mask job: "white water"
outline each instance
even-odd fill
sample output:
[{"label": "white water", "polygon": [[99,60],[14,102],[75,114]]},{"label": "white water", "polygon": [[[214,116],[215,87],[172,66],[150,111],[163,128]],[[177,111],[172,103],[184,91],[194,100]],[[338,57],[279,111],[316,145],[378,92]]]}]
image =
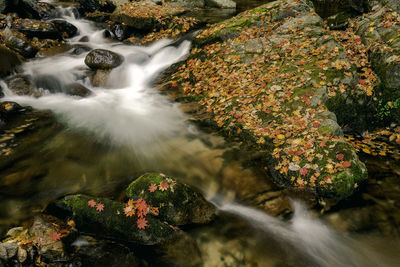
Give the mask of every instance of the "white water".
[{"label": "white water", "polygon": [[244,219],[252,226],[277,241],[286,251],[288,255],[294,254],[306,260],[306,266],[336,267],[340,266],[355,267],[394,266],[389,263],[385,263],[386,259],[373,251],[373,249],[367,245],[336,232],[327,226],[319,219],[311,217],[304,206],[299,201],[292,201],[292,205],[294,210],[294,217],[288,222],[282,221],[259,210],[238,204],[233,203],[218,205],[219,210],[236,215]]},{"label": "white water", "polygon": [[[183,58],[188,53],[190,46],[190,41],[183,41],[178,47],[170,46],[171,40],[162,40],[148,47],[131,46],[107,42],[103,37],[103,30],[98,30],[88,21],[74,19],[72,10],[64,9],[64,18],[77,27],[80,34],[69,41],[73,45],[82,45],[110,50],[123,55],[126,61],[120,66],[112,70],[108,82],[110,88],[92,87],[87,78],[79,82],[79,77],[84,77],[88,67],[83,63],[87,52],[77,55],[66,54],[30,61],[23,66],[23,72],[32,76],[49,75],[56,77],[64,84],[80,82],[93,91],[93,95],[83,99],[60,93],[56,94],[48,94],[38,98],[14,95],[6,89],[6,100],[14,101],[24,105],[29,105],[37,109],[49,109],[61,116],[65,122],[73,128],[81,128],[89,131],[99,138],[108,140],[115,144],[130,146],[138,153],[144,154],[151,150],[149,146],[161,146],[167,139],[186,130],[183,116],[177,105],[170,102],[164,97],[158,94],[151,86],[152,80],[164,69]],[[89,43],[77,41],[84,36],[89,36]]]}]

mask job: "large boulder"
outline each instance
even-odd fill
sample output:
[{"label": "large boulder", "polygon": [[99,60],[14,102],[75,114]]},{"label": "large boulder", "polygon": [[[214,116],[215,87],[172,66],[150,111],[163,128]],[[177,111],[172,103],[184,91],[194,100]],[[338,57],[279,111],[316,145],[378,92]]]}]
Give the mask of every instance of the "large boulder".
[{"label": "large boulder", "polygon": [[12,27],[25,35],[29,38],[38,37],[36,38],[45,39],[60,39],[61,35],[58,29],[55,25],[55,24],[49,21],[44,21],[32,19],[18,19],[13,21]]},{"label": "large boulder", "polygon": [[399,1],[387,0],[374,7],[374,11],[359,18],[353,26],[354,29],[361,38],[362,43],[369,47],[369,57],[371,61],[373,69],[378,76],[381,83],[376,92],[378,99],[378,103],[376,107],[376,114],[377,118],[388,124],[394,121],[400,123],[400,39],[398,39],[400,27],[400,5]]},{"label": "large boulder", "polygon": [[4,77],[9,75],[15,71],[16,67],[20,65],[21,64],[21,60],[19,56],[14,52],[6,47],[2,45],[0,45],[0,58],[2,59],[0,63],[0,78],[4,78]]},{"label": "large boulder", "polygon": [[96,70],[99,69],[112,69],[122,64],[124,60],[123,56],[111,51],[102,49],[95,49],[88,53],[85,59],[85,64],[92,69]]},{"label": "large boulder", "polygon": [[56,10],[51,4],[42,2],[39,2],[35,0],[14,0],[12,1],[8,1],[9,4],[7,10],[9,11],[16,12],[19,16],[23,18],[40,19],[47,19],[54,18],[56,15]]},{"label": "large boulder", "polygon": [[190,57],[183,62],[173,66],[168,71],[170,77],[163,80],[165,90],[181,91],[182,95],[181,100],[196,102],[208,113],[202,117],[206,123],[218,128],[227,136],[237,138],[253,149],[263,151],[261,167],[268,171],[279,185],[301,191],[313,192],[320,196],[342,199],[352,194],[357,186],[367,178],[367,171],[365,166],[359,159],[354,149],[343,137],[338,123],[328,110],[334,110],[340,119],[346,116],[352,116],[353,124],[357,125],[364,111],[362,100],[368,98],[371,91],[360,88],[356,63],[352,57],[348,57],[347,52],[331,33],[324,28],[323,20],[314,11],[308,1],[287,0],[272,2],[242,13],[235,17],[206,29],[194,38]]},{"label": "large boulder", "polygon": [[204,199],[201,195],[189,187],[188,185],[180,183],[162,174],[156,173],[149,173],[140,177],[131,183],[126,190],[127,197],[136,199],[141,198],[145,199],[151,205],[159,209],[161,219],[175,225],[196,224],[203,224],[211,221],[215,213],[215,207]]},{"label": "large boulder", "polygon": [[30,44],[26,37],[12,30],[8,29],[7,29],[3,31],[2,36],[5,45],[12,50],[16,51],[24,57],[27,58],[31,58],[35,56],[38,50]]},{"label": "large boulder", "polygon": [[[165,239],[174,235],[176,231],[169,224],[165,223],[158,218],[155,213],[138,213],[126,215],[125,211],[127,206],[123,203],[104,198],[93,197],[79,194],[67,196],[53,204],[48,209],[57,214],[66,214],[72,217],[76,224],[77,229],[86,232],[96,234],[104,238],[106,237],[131,243],[135,243],[143,245],[150,245],[159,243]],[[145,201],[140,203],[146,205],[144,208],[148,208]]]}]

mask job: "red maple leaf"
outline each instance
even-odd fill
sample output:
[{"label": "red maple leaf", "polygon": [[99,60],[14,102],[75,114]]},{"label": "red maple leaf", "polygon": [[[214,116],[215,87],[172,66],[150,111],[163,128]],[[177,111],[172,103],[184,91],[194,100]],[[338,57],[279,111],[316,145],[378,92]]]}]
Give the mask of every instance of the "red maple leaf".
[{"label": "red maple leaf", "polygon": [[149,187],[149,191],[151,192],[155,192],[157,189],[157,188],[156,184],[151,184]]},{"label": "red maple leaf", "polygon": [[349,168],[351,166],[351,162],[347,161],[343,161],[342,164],[344,168]]},{"label": "red maple leaf", "polygon": [[320,123],[318,122],[314,122],[313,125],[314,128],[318,128],[320,125]]},{"label": "red maple leaf", "polygon": [[166,180],[162,180],[164,181],[160,182],[159,189],[162,191],[164,191],[168,189],[169,185],[167,181]]},{"label": "red maple leaf", "polygon": [[96,206],[96,210],[100,212],[104,210],[104,204],[101,203],[97,203]]},{"label": "red maple leaf", "polygon": [[58,232],[61,234],[68,234],[69,232],[69,231],[65,229],[62,229]]},{"label": "red maple leaf", "polygon": [[97,202],[96,204],[96,201],[95,201],[92,199],[88,201],[88,206],[92,208],[96,206]]},{"label": "red maple leaf", "polygon": [[138,215],[139,217],[143,217],[147,215],[147,210],[148,206],[146,202],[143,198],[139,198],[136,202],[137,209],[138,211]]},{"label": "red maple leaf", "polygon": [[301,168],[300,170],[300,174],[303,175],[307,175],[308,173],[308,169],[306,168]]},{"label": "red maple leaf", "polygon": [[50,236],[52,240],[57,241],[61,239],[61,235],[59,233],[55,232],[53,232]]},{"label": "red maple leaf", "polygon": [[326,142],[324,141],[320,143],[319,146],[322,147],[326,147]]},{"label": "red maple leaf", "polygon": [[344,155],[342,154],[338,154],[337,153],[336,158],[341,161],[342,160],[344,159]]},{"label": "red maple leaf", "polygon": [[144,218],[139,218],[137,221],[137,225],[139,229],[145,229],[148,225],[147,226],[148,221]]}]

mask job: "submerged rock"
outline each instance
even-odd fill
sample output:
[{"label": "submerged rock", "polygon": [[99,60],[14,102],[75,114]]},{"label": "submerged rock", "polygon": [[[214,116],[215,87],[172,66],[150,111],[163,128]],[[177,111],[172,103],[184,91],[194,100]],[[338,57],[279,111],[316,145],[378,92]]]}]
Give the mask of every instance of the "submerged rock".
[{"label": "submerged rock", "polygon": [[84,97],[90,96],[92,93],[92,91],[87,88],[79,83],[72,83],[74,84],[70,84],[65,87],[65,93],[69,95]]},{"label": "submerged rock", "polygon": [[127,197],[132,198],[143,198],[152,206],[159,208],[160,213],[159,215],[161,219],[175,225],[196,224],[200,224],[209,223],[215,214],[215,207],[204,199],[201,195],[189,187],[188,185],[177,182],[162,174],[156,173],[150,173],[141,176],[130,184],[126,190]]},{"label": "submerged rock", "polygon": [[22,63],[20,58],[16,53],[2,45],[0,45],[0,58],[2,59],[0,63],[0,78],[3,78],[11,74],[15,71],[17,66],[18,66]]},{"label": "submerged rock", "polygon": [[97,69],[111,69],[117,67],[122,64],[124,60],[123,56],[111,51],[102,49],[95,49],[88,53],[88,54],[85,59],[85,64],[92,69],[96,70]]},{"label": "submerged rock", "polygon": [[9,90],[11,90],[14,94],[21,95],[40,96],[40,93],[35,86],[32,80],[29,76],[17,75],[18,76],[11,77],[7,82]]},{"label": "submerged rock", "polygon": [[[145,245],[157,244],[166,238],[175,234],[175,231],[168,224],[163,222],[156,216],[148,213],[144,220],[139,220],[138,213],[131,216],[126,216],[124,212],[125,204],[105,198],[97,198],[79,194],[68,196],[57,202],[49,209],[56,210],[61,210],[72,217],[76,224],[78,230],[84,231],[113,239]],[[147,221],[146,225],[138,224],[143,221]]]}]

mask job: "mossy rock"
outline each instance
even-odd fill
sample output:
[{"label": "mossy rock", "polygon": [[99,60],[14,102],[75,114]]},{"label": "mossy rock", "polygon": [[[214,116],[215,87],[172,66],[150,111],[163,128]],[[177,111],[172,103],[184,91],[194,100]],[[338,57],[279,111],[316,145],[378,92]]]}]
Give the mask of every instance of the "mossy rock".
[{"label": "mossy rock", "polygon": [[[92,197],[86,195],[78,194],[67,196],[55,203],[56,208],[61,209],[70,214],[75,222],[78,230],[94,234],[98,234],[104,237],[145,245],[151,245],[156,244],[173,235],[176,231],[168,224],[162,221],[156,216],[149,214],[145,217],[148,226],[143,229],[139,229],[137,223],[138,218],[137,215],[127,217],[124,212],[124,204],[120,202],[115,201],[105,198]],[[88,205],[89,201],[102,204],[104,209],[100,211],[95,207]]]},{"label": "mossy rock", "polygon": [[[202,224],[210,222],[215,213],[215,207],[204,199],[201,195],[189,187],[188,185],[177,182],[169,178],[162,174],[156,173],[150,173],[143,175],[130,184],[126,190],[127,197],[136,199],[137,198],[144,198],[151,206],[159,208],[159,217],[169,223],[177,225],[194,224]],[[164,183],[166,189],[162,191],[161,183]],[[149,187],[153,185],[153,190]]]}]

